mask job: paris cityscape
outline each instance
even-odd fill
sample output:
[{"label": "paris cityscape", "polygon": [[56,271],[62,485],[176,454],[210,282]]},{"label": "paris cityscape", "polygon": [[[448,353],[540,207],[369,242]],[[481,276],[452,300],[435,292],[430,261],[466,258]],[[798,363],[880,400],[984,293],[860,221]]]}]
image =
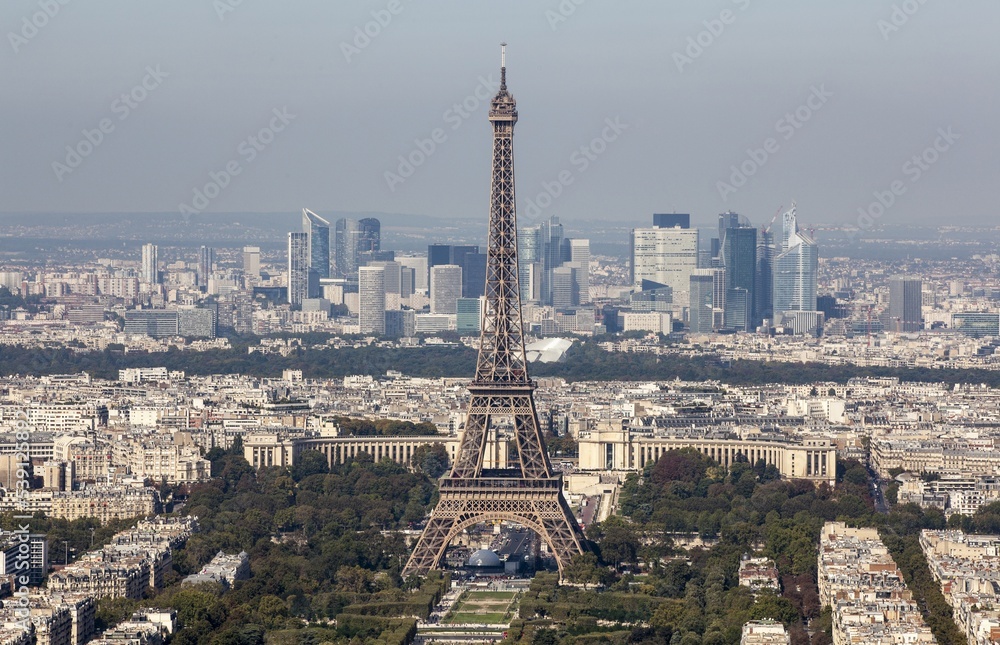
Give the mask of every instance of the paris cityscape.
[{"label": "paris cityscape", "polygon": [[592,0],[476,6],[446,0],[429,7],[398,0],[288,7],[235,0],[150,6],[112,0],[99,8],[58,0],[16,0],[0,11],[7,33],[10,83],[0,233],[0,645],[322,645],[489,643],[544,645],[992,645],[1000,642],[1000,228],[985,189],[997,175],[995,104],[996,6],[977,0],[961,9],[918,0],[777,8],[746,0],[618,7]]}]

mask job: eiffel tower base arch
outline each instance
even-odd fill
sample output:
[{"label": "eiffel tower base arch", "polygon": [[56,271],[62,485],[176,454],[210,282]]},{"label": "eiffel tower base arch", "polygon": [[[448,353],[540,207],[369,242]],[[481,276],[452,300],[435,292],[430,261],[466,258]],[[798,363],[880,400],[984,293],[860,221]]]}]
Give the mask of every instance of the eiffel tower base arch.
[{"label": "eiffel tower base arch", "polygon": [[561,477],[551,477],[543,480],[503,478],[467,480],[443,480],[439,500],[402,574],[404,578],[410,575],[425,575],[431,570],[439,567],[448,545],[467,528],[479,523],[498,521],[507,521],[519,524],[534,531],[548,546],[556,560],[561,577],[572,556],[585,549],[571,512],[561,494]]}]

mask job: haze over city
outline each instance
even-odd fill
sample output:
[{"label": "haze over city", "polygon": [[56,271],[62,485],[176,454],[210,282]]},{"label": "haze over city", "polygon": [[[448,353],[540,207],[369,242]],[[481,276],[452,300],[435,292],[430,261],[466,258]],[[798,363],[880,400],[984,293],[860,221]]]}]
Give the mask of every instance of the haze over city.
[{"label": "haze over city", "polygon": [[[28,24],[41,5],[26,1],[4,3],[0,16],[8,40],[2,74],[9,89],[3,127],[5,196],[0,212],[176,212],[230,162],[239,163],[240,175],[196,210],[208,212],[297,212],[302,206],[329,212],[387,212],[465,218],[483,213],[489,166],[484,97],[495,91],[498,42],[510,42],[509,65],[522,112],[515,163],[521,215],[542,195],[556,195],[535,220],[557,214],[565,220],[643,220],[652,212],[688,212],[707,223],[729,208],[766,222],[779,206],[798,199],[803,222],[858,225],[859,211],[899,179],[907,189],[881,217],[881,223],[932,223],[959,213],[964,224],[993,224],[993,206],[985,191],[1000,169],[994,153],[1000,129],[992,113],[998,98],[994,29],[1000,5],[982,0],[955,7],[938,2],[763,3],[749,0],[618,4],[596,1],[481,3],[298,2],[288,6],[249,1],[153,4],[109,0],[100,4],[60,3],[39,29]],[[75,147],[106,118],[112,131],[74,168],[66,146]],[[956,134],[931,164],[907,173],[904,165],[939,140],[939,128]],[[246,142],[272,123],[275,109],[292,119],[250,158]],[[607,131],[607,120],[621,124],[593,155],[580,155]],[[131,107],[120,99],[146,80]],[[420,161],[409,176],[399,157]],[[732,170],[752,171],[742,186]],[[558,188],[563,171],[572,182]]]}]

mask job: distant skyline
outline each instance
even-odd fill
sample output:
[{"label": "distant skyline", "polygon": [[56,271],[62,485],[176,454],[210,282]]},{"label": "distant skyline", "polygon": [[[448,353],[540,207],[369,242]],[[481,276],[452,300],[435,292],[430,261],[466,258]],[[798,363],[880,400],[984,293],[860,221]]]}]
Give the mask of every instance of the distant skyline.
[{"label": "distant skyline", "polygon": [[599,0],[520,1],[496,4],[395,0],[337,4],[312,0],[283,5],[243,0],[159,4],[106,0],[99,4],[12,0],[0,8],[2,74],[8,91],[2,132],[4,189],[0,212],[319,212],[381,212],[486,219],[491,133],[485,106],[499,81],[499,42],[507,41],[508,84],[521,112],[515,143],[519,222],[523,227],[557,214],[570,229],[576,220],[647,226],[653,212],[689,212],[697,225],[710,225],[716,214],[732,209],[759,225],[796,199],[802,225],[843,224],[864,230],[874,224],[993,224],[992,185],[1000,170],[997,77],[1000,55],[993,28],[1000,20],[1000,4],[977,0],[955,5],[914,0],[814,4],[755,0],[661,3],[644,0],[624,6]]}]

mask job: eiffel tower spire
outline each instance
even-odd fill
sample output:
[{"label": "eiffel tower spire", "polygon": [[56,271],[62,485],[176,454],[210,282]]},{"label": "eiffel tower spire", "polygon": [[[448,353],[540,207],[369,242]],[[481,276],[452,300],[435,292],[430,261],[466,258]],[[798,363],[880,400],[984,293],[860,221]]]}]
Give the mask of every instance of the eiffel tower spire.
[{"label": "eiffel tower spire", "polygon": [[[583,551],[586,543],[562,495],[562,476],[553,473],[546,451],[533,398],[535,386],[528,376],[524,346],[518,273],[513,156],[513,129],[518,117],[515,100],[506,87],[505,43],[501,45],[501,87],[491,102],[489,120],[493,127],[493,153],[491,196],[487,252],[486,308],[475,377],[469,386],[470,399],[465,428],[452,471],[441,483],[440,498],[402,574],[423,574],[439,565],[449,543],[464,529],[479,522],[510,521],[530,528],[547,542],[562,572],[573,555]],[[507,420],[517,457],[483,468],[491,432],[500,431],[497,420]]]}]

